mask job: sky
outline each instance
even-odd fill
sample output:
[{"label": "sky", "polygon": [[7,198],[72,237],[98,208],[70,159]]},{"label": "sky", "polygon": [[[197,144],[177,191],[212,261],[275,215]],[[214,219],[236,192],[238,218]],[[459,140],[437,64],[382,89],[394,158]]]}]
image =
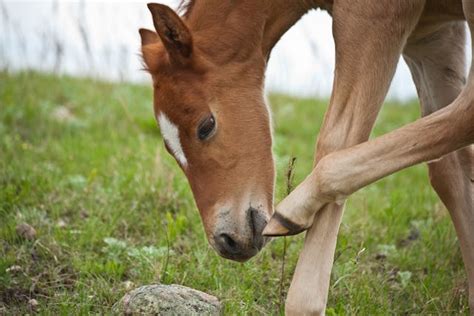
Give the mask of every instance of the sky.
[{"label": "sky", "polygon": [[[153,28],[151,18],[146,6],[147,1],[87,0],[78,1],[62,0],[0,0],[0,67],[15,70],[29,68],[45,71],[54,71],[75,75],[96,77],[111,80],[121,80],[137,82],[147,82],[150,78],[143,71],[139,55],[140,41],[137,30],[141,27]],[[327,99],[331,93],[335,59],[330,17],[325,11],[311,11],[286,33],[273,50],[266,74],[266,87],[267,91],[280,92],[300,96],[313,96]],[[417,97],[416,93],[407,65],[401,59],[388,96],[390,99],[405,100]],[[176,8],[177,0],[165,0],[160,2]]]}]

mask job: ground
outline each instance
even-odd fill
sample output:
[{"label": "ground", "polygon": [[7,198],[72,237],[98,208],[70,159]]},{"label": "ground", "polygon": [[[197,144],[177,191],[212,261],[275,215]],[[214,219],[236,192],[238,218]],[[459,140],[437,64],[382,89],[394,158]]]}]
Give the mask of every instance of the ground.
[{"label": "ground", "polygon": [[[183,284],[212,294],[222,299],[226,314],[277,314],[282,312],[281,293],[286,294],[304,236],[287,237],[286,266],[282,276],[284,238],[276,239],[252,260],[242,264],[222,259],[208,246],[201,223],[186,180],[176,164],[166,152],[152,114],[151,87],[126,84],[113,84],[26,72],[19,74],[0,73],[0,313],[24,314],[33,310],[46,314],[72,314],[105,313],[128,289],[155,282]],[[457,239],[448,214],[429,185],[426,166],[420,165],[391,176],[356,193],[348,201],[338,241],[334,268],[332,273],[327,315],[358,314],[362,315],[403,314],[467,314],[467,284]],[[290,156],[297,157],[295,182],[299,183],[310,170],[314,144],[327,102],[273,95],[270,99],[274,115],[277,173],[277,201],[283,197],[286,185],[284,176]],[[405,104],[389,103],[384,105],[373,136],[382,134],[417,118],[419,114],[417,102]],[[15,227],[28,222],[37,232],[33,241],[19,237]]]}]

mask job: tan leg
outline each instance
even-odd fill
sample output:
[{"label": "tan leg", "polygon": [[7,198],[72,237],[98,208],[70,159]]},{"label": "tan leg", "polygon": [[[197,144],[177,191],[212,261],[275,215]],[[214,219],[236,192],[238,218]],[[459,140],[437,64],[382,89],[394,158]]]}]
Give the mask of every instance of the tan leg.
[{"label": "tan leg", "polygon": [[[438,170],[442,168],[442,164],[433,165],[431,173],[433,186],[437,185],[437,190],[439,195],[450,211],[459,239],[466,270],[468,277],[470,314],[474,316],[474,146],[469,146],[471,147],[457,153],[457,157],[452,157],[453,165],[457,164],[456,168],[458,175],[457,177],[452,176],[450,181],[459,181],[458,188],[465,190],[463,201],[454,191],[451,195],[443,192],[447,190],[443,186],[442,181],[436,179],[438,177],[443,178],[443,171]],[[474,3],[471,1],[463,0],[463,9],[469,25],[471,39],[471,43],[473,43],[474,35]],[[474,73],[474,67],[471,63],[470,74],[470,81]],[[471,55],[474,51],[474,44],[471,45]]]},{"label": "tan leg", "polygon": [[[357,190],[377,180],[402,169],[418,163],[432,160],[474,143],[474,71],[471,65],[471,73],[461,94],[449,105],[414,122],[387,134],[359,145],[332,153],[321,159],[308,177],[286,198],[277,206],[276,212],[264,232],[270,235],[286,235],[299,232],[309,227],[313,222],[314,215],[328,202],[340,201]],[[447,72],[452,76],[453,72],[448,68]]]},{"label": "tan leg", "polygon": [[[334,90],[318,141],[315,159],[315,164],[324,156],[329,153],[367,140],[394,73],[398,59],[407,36],[415,24],[421,8],[406,0],[406,6],[397,8],[407,15],[396,12],[381,20],[372,18],[386,12],[386,1],[392,0],[376,1],[370,9],[351,1],[339,1],[333,10],[334,26],[334,36],[336,44],[336,68]],[[286,315],[317,315],[324,314],[327,298],[331,271],[339,226],[343,212],[343,204],[331,203],[318,213],[313,226],[309,231],[295,271],[286,302]],[[392,39],[388,44],[379,41],[381,34]],[[366,76],[367,69],[371,69],[371,76]],[[405,16],[407,20],[400,19],[399,16]],[[395,22],[390,16],[397,16]]]},{"label": "tan leg", "polygon": [[[291,229],[295,227],[309,227],[315,215],[325,203],[338,200],[349,195],[363,187],[395,172],[418,163],[437,159],[449,153],[474,143],[474,79],[469,78],[467,84],[457,99],[448,106],[392,132],[364,143],[332,153],[322,158],[307,178],[283,201],[277,207],[276,212],[280,213],[282,218],[286,218],[285,222],[280,221],[279,216],[274,215],[264,232],[270,235],[283,235],[292,233]],[[286,222],[290,222],[290,226],[285,226]]]},{"label": "tan leg", "polygon": [[474,315],[474,201],[474,146],[469,146],[446,156],[440,161],[429,164],[429,170],[431,183],[434,188],[449,211],[457,233],[467,274],[469,287],[469,304],[471,311],[471,315]]},{"label": "tan leg", "polygon": [[[427,115],[449,104],[459,95],[465,82],[465,23],[459,22],[446,24],[428,37],[419,39],[415,38],[405,49],[404,56],[411,70],[418,92],[422,108],[422,114]],[[474,176],[474,146],[469,146],[449,154],[438,161],[428,163],[431,184],[449,211],[453,221],[459,240],[468,277],[471,313],[474,313]]]},{"label": "tan leg", "polygon": [[[471,72],[466,85],[454,102],[439,110],[397,130],[367,142],[329,154],[321,159],[311,174],[300,186],[307,192],[301,195],[303,201],[307,201],[308,206],[297,209],[302,205],[296,200],[286,205],[293,215],[301,213],[299,217],[312,219],[318,210],[310,205],[324,204],[316,201],[322,200],[336,201],[339,195],[345,196],[387,175],[420,162],[433,160],[470,145],[474,142],[474,91],[474,71],[471,66]],[[472,168],[471,153],[458,161],[467,169]],[[456,219],[454,224],[467,231],[473,224]],[[470,242],[463,239],[460,246],[466,249],[469,257]],[[467,195],[466,205],[471,204],[472,193]],[[312,279],[302,278],[301,283],[311,283]],[[309,298],[300,294],[304,300]],[[291,195],[285,201],[293,199]],[[472,267],[468,266],[468,274]],[[321,228],[327,231],[329,228]],[[333,245],[328,242],[332,249]],[[318,224],[316,222],[312,229]],[[465,219],[469,218],[466,214]],[[296,273],[298,275],[298,266]]]}]

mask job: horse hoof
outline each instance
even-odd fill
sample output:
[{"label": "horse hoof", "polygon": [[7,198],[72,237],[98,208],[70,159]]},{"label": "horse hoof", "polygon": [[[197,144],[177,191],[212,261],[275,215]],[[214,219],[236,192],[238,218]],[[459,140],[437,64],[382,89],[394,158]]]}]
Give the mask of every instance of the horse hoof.
[{"label": "horse hoof", "polygon": [[275,212],[268,223],[263,231],[263,236],[286,236],[295,235],[300,233],[308,229],[308,227],[304,227],[300,225],[293,222],[282,215],[276,212]]}]

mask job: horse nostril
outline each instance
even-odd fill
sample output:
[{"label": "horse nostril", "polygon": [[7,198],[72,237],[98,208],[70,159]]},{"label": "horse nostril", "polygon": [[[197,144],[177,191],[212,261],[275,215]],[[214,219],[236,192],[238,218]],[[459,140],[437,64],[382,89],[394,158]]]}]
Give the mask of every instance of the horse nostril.
[{"label": "horse nostril", "polygon": [[239,252],[239,248],[237,242],[227,234],[223,233],[219,235],[218,240],[221,246],[223,247],[226,252],[230,253],[235,254]]},{"label": "horse nostril", "polygon": [[250,227],[254,237],[259,238],[257,237],[261,236],[263,230],[267,223],[267,222],[264,216],[257,210],[251,207],[248,211],[248,215]]},{"label": "horse nostril", "polygon": [[238,261],[244,261],[254,256],[265,244],[268,239],[261,234],[267,222],[265,213],[251,207],[243,214],[245,222],[242,222],[242,227],[235,227],[231,230],[217,230],[213,236],[213,240],[212,245],[222,257]]}]

